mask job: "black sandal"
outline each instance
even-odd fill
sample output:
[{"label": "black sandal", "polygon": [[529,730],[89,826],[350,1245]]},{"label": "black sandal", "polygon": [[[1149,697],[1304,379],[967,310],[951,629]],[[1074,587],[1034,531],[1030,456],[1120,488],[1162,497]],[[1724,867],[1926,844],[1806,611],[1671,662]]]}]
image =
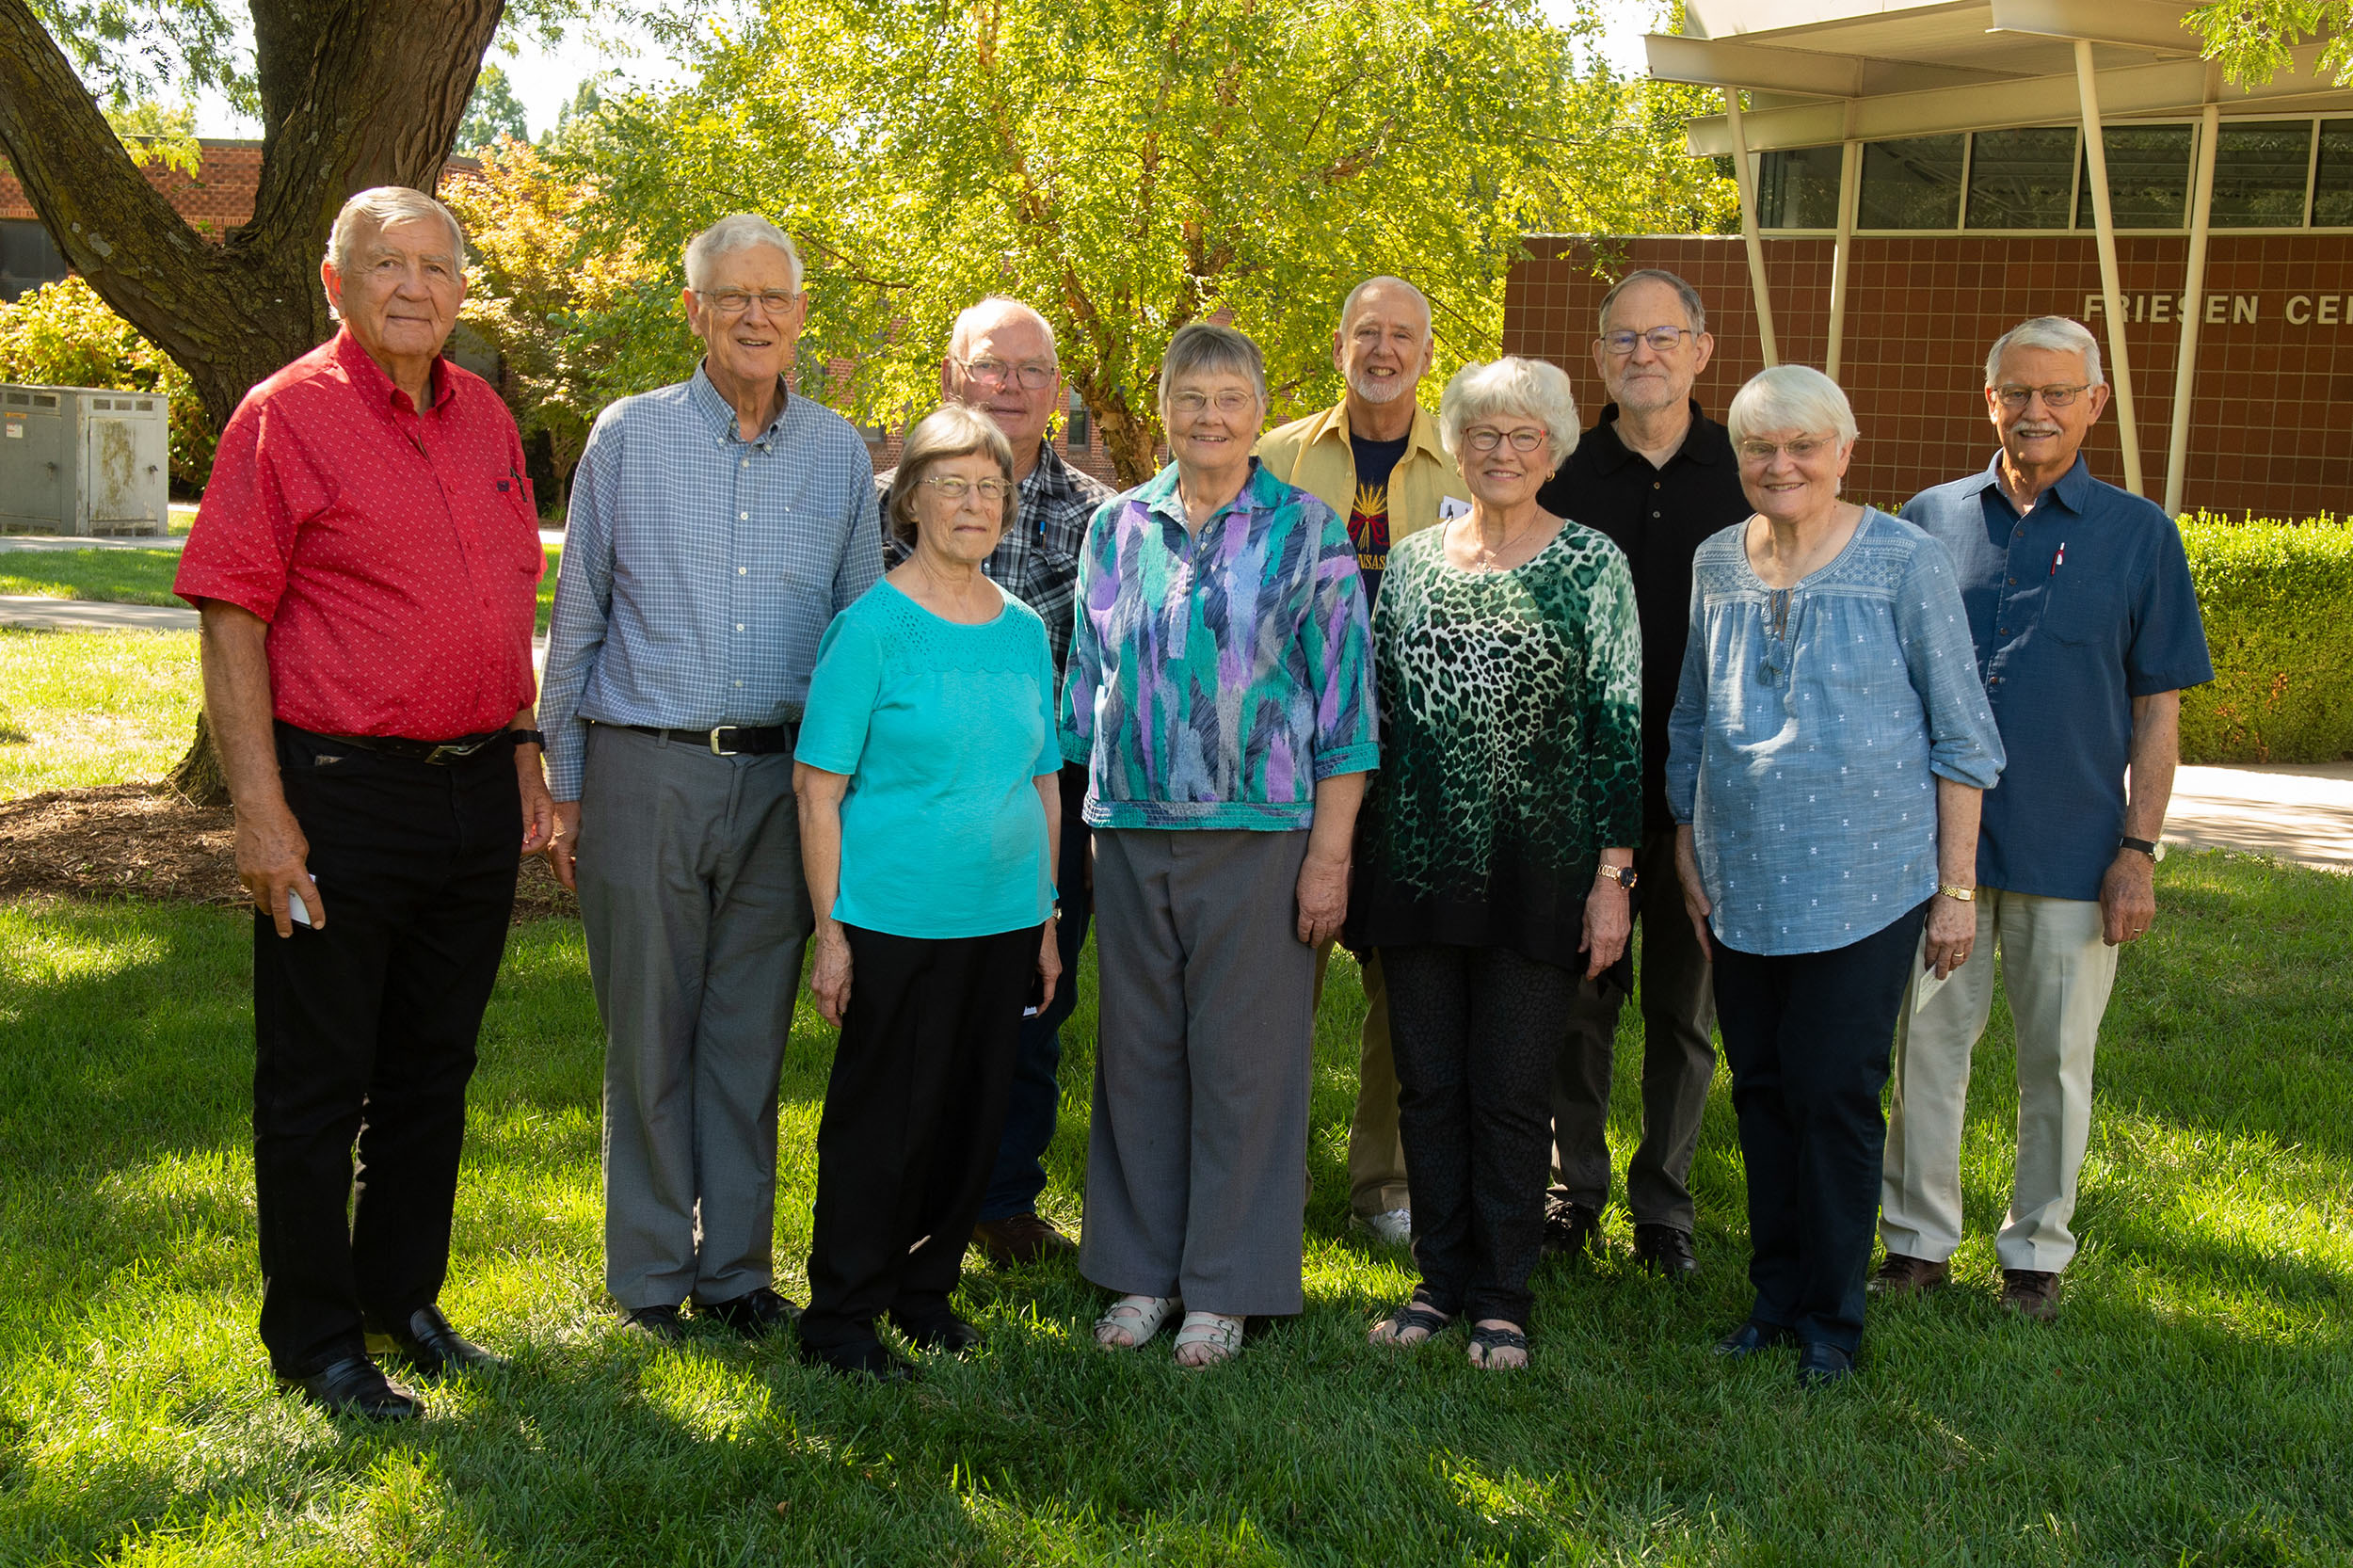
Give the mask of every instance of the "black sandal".
[{"label": "black sandal", "polygon": [[[1417,1297],[1399,1306],[1376,1325],[1390,1330],[1389,1337],[1370,1341],[1376,1344],[1397,1349],[1410,1349],[1427,1343],[1453,1322],[1454,1319],[1437,1311]],[[1425,1336],[1420,1340],[1405,1341],[1397,1336],[1408,1330],[1420,1330]]]},{"label": "black sandal", "polygon": [[[1469,1335],[1469,1343],[1474,1348],[1486,1352],[1508,1349],[1520,1351],[1525,1356],[1529,1352],[1529,1341],[1525,1333],[1518,1330],[1473,1325]],[[1500,1366],[1483,1354],[1475,1364],[1483,1370],[1513,1371],[1525,1369],[1525,1363],[1518,1367]]]}]

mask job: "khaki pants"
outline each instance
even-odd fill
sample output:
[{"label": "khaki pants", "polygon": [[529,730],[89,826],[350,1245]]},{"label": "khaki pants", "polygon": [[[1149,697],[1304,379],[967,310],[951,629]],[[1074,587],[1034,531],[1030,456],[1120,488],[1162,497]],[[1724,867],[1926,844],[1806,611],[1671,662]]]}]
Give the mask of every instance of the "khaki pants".
[{"label": "khaki pants", "polygon": [[1962,1216],[1959,1159],[1972,1051],[1991,1015],[1997,946],[2017,1039],[2018,1111],[2014,1193],[1995,1247],[2001,1268],[2058,1272],[2078,1246],[2070,1227],[2088,1138],[2093,1061],[2098,1031],[2113,984],[2120,951],[2102,941],[2102,911],[2097,902],[2052,899],[1981,887],[1977,903],[1977,942],[1971,957],[1917,1013],[1913,1009],[1922,972],[1918,958],[1897,1032],[1892,1105],[1882,1178],[1881,1235],[1890,1252],[1937,1262],[1949,1257],[1961,1240]]},{"label": "khaki pants", "polygon": [[[1399,1115],[1399,1089],[1391,1051],[1388,1000],[1377,953],[1368,952],[1361,962],[1362,985],[1369,1007],[1361,1032],[1358,1096],[1352,1120],[1348,1151],[1352,1211],[1361,1218],[1411,1207]],[[1315,1000],[1319,1010],[1332,949],[1328,945],[1316,951]]]}]

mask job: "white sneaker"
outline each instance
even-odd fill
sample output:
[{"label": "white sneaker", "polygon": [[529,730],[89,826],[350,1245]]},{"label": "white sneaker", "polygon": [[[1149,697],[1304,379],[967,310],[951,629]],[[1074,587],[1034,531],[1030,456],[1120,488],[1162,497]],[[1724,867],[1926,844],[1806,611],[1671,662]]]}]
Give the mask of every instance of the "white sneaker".
[{"label": "white sneaker", "polygon": [[1402,1248],[1410,1245],[1412,1238],[1412,1217],[1409,1208],[1399,1208],[1370,1216],[1357,1216],[1352,1219],[1352,1229],[1368,1236],[1377,1245],[1392,1248]]}]

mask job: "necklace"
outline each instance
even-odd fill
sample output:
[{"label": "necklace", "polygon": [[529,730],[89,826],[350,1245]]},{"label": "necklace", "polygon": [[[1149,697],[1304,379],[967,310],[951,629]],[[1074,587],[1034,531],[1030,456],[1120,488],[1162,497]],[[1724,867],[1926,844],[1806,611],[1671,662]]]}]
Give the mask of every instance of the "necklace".
[{"label": "necklace", "polygon": [[[1492,548],[1480,543],[1469,568],[1478,571],[1495,571],[1508,569],[1499,564],[1499,559],[1516,541],[1532,530],[1535,522],[1531,520],[1499,540]],[[1471,532],[1476,536],[1476,529]]]}]

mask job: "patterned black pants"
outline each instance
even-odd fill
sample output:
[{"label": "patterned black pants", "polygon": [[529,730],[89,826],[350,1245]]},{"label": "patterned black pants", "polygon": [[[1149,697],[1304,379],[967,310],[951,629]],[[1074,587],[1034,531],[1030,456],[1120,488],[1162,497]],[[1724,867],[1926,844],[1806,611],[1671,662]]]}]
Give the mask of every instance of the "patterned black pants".
[{"label": "patterned black pants", "polygon": [[1527,1325],[1530,1304],[1528,1281],[1539,1258],[1551,1144],[1548,1092],[1552,1064],[1576,1000],[1577,976],[1504,949],[1419,944],[1379,949],[1389,990],[1393,1051],[1401,1088],[1400,1121],[1413,1193],[1414,1253],[1424,1281],[1417,1293],[1438,1311]]}]

